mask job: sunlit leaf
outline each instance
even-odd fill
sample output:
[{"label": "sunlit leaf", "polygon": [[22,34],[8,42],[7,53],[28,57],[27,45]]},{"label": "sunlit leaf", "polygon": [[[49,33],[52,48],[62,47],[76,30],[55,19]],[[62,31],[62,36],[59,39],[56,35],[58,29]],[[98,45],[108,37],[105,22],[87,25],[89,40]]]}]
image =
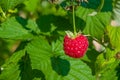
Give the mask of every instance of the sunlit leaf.
[{"label": "sunlit leaf", "polygon": [[120,49],[120,45],[117,44],[120,44],[120,27],[107,26],[108,35],[110,39],[110,42],[113,48],[117,48]]},{"label": "sunlit leaf", "polygon": [[[75,79],[84,80],[82,79],[89,80],[94,80],[94,77],[92,76],[90,68],[84,63],[81,60],[77,59],[68,58],[65,54],[61,53],[62,52],[64,51],[60,51],[62,47],[61,45],[57,45],[60,43],[57,43],[58,41],[56,43],[55,42],[51,48],[46,41],[41,38],[39,39],[38,37],[38,40],[36,40],[31,43],[27,46],[27,50],[30,55],[31,60],[31,64],[33,68],[33,69],[37,69],[42,71],[46,77],[46,80],[68,80]],[[56,56],[56,50],[58,51],[57,54],[60,54],[61,56],[62,57],[57,57],[58,55]],[[61,48],[58,47],[61,46]],[[63,58],[62,56],[63,54]],[[55,48],[52,48],[53,47]]]},{"label": "sunlit leaf", "polygon": [[[20,24],[17,20],[17,18],[13,17],[9,19],[5,21],[5,22],[1,24],[0,31],[0,38],[4,38],[15,39],[31,39],[32,38],[32,34],[30,34],[29,30],[26,29],[24,25],[25,24]],[[24,21],[23,20],[23,22],[24,22]],[[27,24],[26,23],[26,25],[27,25]]]},{"label": "sunlit leaf", "polygon": [[83,33],[88,34],[89,34],[93,37],[97,38],[98,39],[102,39],[103,34],[104,36],[105,27],[108,23],[110,20],[110,13],[108,12],[102,12],[98,13],[91,9],[90,9],[79,7],[76,12],[76,14],[79,18],[83,19],[86,23],[85,24],[87,25],[83,26],[78,26],[81,28],[83,28]]},{"label": "sunlit leaf", "polygon": [[[36,11],[38,4],[39,3],[41,2],[38,0],[28,0],[24,2],[25,6],[25,7],[28,11],[32,12]],[[31,7],[31,5],[32,5],[32,6]]]},{"label": "sunlit leaf", "polygon": [[1,3],[0,4],[2,8],[6,11],[13,8],[19,4],[25,1],[26,0],[1,0]]},{"label": "sunlit leaf", "polygon": [[17,80],[21,78],[19,76],[21,71],[19,69],[19,65],[20,67],[19,63],[20,59],[25,55],[25,51],[23,50],[20,51],[15,53],[14,53],[12,57],[8,60],[7,61],[1,68],[3,69],[1,72],[0,76],[0,80]]},{"label": "sunlit leaf", "polygon": [[120,26],[120,22],[119,24],[120,20],[120,17],[119,19],[120,13],[120,1],[119,0],[115,0],[113,8],[113,13],[112,18],[115,22],[116,20],[117,26]]}]

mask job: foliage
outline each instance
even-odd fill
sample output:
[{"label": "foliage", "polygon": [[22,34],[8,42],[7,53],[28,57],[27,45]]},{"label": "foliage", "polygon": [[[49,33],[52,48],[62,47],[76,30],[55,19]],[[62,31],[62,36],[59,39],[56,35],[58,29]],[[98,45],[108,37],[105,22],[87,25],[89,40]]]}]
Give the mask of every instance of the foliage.
[{"label": "foliage", "polygon": [[97,0],[99,1],[93,0],[83,0],[79,2],[79,0],[74,0],[75,1],[72,5],[75,5],[75,19],[77,31],[81,30],[84,35],[88,35],[89,42],[89,46],[88,50],[83,58],[78,59],[72,58],[64,54],[63,47],[63,40],[66,30],[70,30],[73,31],[72,26],[72,21],[71,2],[72,0],[1,0],[0,3],[0,60],[0,80],[120,80],[120,44],[120,27],[119,23],[120,19],[119,20],[120,0]]}]

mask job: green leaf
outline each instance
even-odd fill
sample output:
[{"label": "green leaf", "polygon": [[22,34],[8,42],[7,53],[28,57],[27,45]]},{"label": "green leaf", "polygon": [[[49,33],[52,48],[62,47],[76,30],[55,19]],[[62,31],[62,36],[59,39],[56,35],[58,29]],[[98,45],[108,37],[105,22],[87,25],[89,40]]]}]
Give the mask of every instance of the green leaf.
[{"label": "green leaf", "polygon": [[54,55],[57,56],[64,55],[64,52],[62,48],[63,48],[63,44],[61,44],[63,39],[62,37],[61,39],[56,41],[57,42],[52,42],[51,46],[52,48],[52,52],[54,52]]},{"label": "green leaf", "polygon": [[96,64],[96,78],[102,80],[107,80],[105,79],[110,80],[114,80],[112,79],[117,80],[117,77],[116,72],[117,74],[116,67],[118,66],[119,62],[119,60],[115,59],[116,50],[111,50],[108,48],[107,47],[106,52],[102,53],[97,57]]},{"label": "green leaf", "polygon": [[[59,42],[58,40],[54,45],[50,46],[50,45],[45,38],[41,37],[37,37],[29,43],[28,44],[25,49],[27,51],[20,51],[16,53],[11,57],[7,63],[2,66],[3,69],[1,74],[0,75],[0,79],[3,80],[72,80],[95,80],[95,79],[92,75],[90,68],[83,62],[79,59],[70,58],[64,54],[63,53],[62,48],[61,44],[59,45],[58,46]],[[57,54],[60,54],[60,56],[55,56],[54,53],[56,54],[56,52],[56,51],[60,51]],[[51,47],[55,46],[54,47],[54,48]],[[60,45],[61,47],[59,47]],[[55,48],[56,47],[58,48]]]},{"label": "green leaf", "polygon": [[[90,8],[93,9],[97,10],[101,5],[100,6],[101,0],[96,0],[98,1],[94,0],[89,0],[88,3],[83,2],[82,5],[82,6],[86,7],[90,9]],[[114,0],[104,0],[104,4],[102,10],[100,11],[108,12],[106,11],[111,11],[112,9],[112,1]],[[109,3],[109,4],[108,5],[108,3]]]},{"label": "green leaf", "polygon": [[5,11],[6,11],[13,8],[19,4],[25,1],[26,0],[1,0],[0,6],[1,4],[1,6],[4,10]]},{"label": "green leaf", "polygon": [[93,76],[95,73],[96,75],[95,68],[95,63],[97,59],[97,56],[101,53],[97,52],[94,48],[89,48],[86,53],[84,57],[82,59],[86,64],[87,62],[87,65],[91,68]]},{"label": "green leaf", "polygon": [[114,62],[116,54],[120,51],[116,49],[114,49],[106,48],[105,58],[108,60],[110,61],[108,62]]},{"label": "green leaf", "polygon": [[98,13],[91,9],[87,9],[82,7],[79,7],[76,12],[76,14],[78,17],[86,22],[86,25],[84,26],[79,26],[81,29],[84,27],[83,32],[85,34],[89,34],[93,37],[97,38],[98,39],[102,39],[103,33],[104,35],[105,27],[108,23],[110,20],[110,13],[108,12],[100,12]]},{"label": "green leaf", "polygon": [[104,74],[103,72],[101,77],[100,75],[100,80],[107,80],[105,79],[110,80],[118,80],[118,79],[116,75],[116,71],[113,69],[108,70],[104,71]]},{"label": "green leaf", "polygon": [[[94,76],[93,78],[90,68],[84,63],[79,59],[73,59],[68,57],[64,54],[63,53],[61,43],[60,45],[58,40],[56,43],[53,44],[52,42],[52,47],[42,38],[39,38],[33,41],[29,44],[28,45],[26,48],[27,48],[27,52],[29,53],[31,61],[31,64],[33,69],[37,69],[42,71],[46,77],[44,78],[47,80],[71,80],[71,79],[75,80],[79,79],[77,80],[94,80]],[[56,50],[57,52],[58,50],[57,54],[61,55],[62,56],[56,57]],[[52,48],[53,46],[55,48]]]},{"label": "green leaf", "polygon": [[107,26],[107,30],[109,38],[110,38],[110,42],[113,48],[115,48],[120,49],[120,45],[117,44],[120,44],[120,35],[119,37],[120,33],[120,27]]},{"label": "green leaf", "polygon": [[27,23],[26,28],[28,28],[31,33],[32,31],[33,35],[34,33],[39,34],[41,32],[37,24],[34,20],[29,19],[27,22],[28,24]]},{"label": "green leaf", "polygon": [[102,70],[101,73],[98,75],[100,75],[99,78],[101,80],[107,80],[105,79],[110,80],[118,80],[118,76],[116,75],[117,73],[116,67],[118,66],[119,62],[117,59],[116,61],[115,61],[112,63],[104,66],[103,72]]},{"label": "green leaf", "polygon": [[97,74],[104,69],[105,64],[105,60],[104,55],[102,52],[97,58],[96,62],[95,63],[95,70],[96,74]]},{"label": "green leaf", "polygon": [[11,58],[7,60],[7,61],[1,68],[2,70],[0,76],[0,80],[18,80],[19,78],[20,72],[19,67],[19,63],[18,63],[22,56],[23,57],[25,55],[25,51],[23,50],[20,51],[15,53],[14,53]]},{"label": "green leaf", "polygon": [[77,80],[95,80],[95,76],[94,78],[92,75],[91,69],[88,67],[89,66],[84,63],[79,59],[77,60],[78,59],[68,58],[67,59],[70,63],[70,71],[68,75],[64,77],[64,80],[72,80],[70,79]]},{"label": "green leaf", "polygon": [[59,80],[56,78],[60,78],[60,80],[63,80],[59,77],[61,76],[59,76],[52,70],[51,63],[51,58],[53,53],[52,50],[51,46],[49,45],[47,41],[43,38],[38,38],[32,41],[32,42],[28,44],[26,48],[31,60],[31,65],[33,69],[36,69],[42,71],[45,76],[45,79],[48,80]]},{"label": "green leaf", "polygon": [[117,71],[118,80],[120,79],[120,62],[116,69]]},{"label": "green leaf", "polygon": [[120,22],[119,24],[120,20],[120,17],[119,19],[120,13],[120,1],[119,0],[115,0],[114,4],[113,9],[112,19],[117,23],[117,26],[120,26]]},{"label": "green leaf", "polygon": [[58,75],[66,76],[68,73],[70,69],[70,65],[69,61],[66,60],[59,57],[52,57],[51,60],[52,68],[56,73],[57,71]]},{"label": "green leaf", "polygon": [[30,34],[29,30],[26,29],[24,25],[19,23],[15,17],[13,17],[7,20],[3,23],[1,24],[0,31],[0,38],[4,38],[15,39],[31,39],[32,38],[32,34]]},{"label": "green leaf", "polygon": [[34,80],[38,78],[40,79],[38,80],[42,79],[40,80],[46,80],[43,78],[45,78],[44,74],[39,70],[35,69],[32,69],[31,65],[31,61],[28,53],[23,50],[20,51],[15,53],[14,53],[12,57],[7,61],[9,62],[7,62],[1,67],[2,71],[2,73],[0,75],[0,80],[33,80],[34,78]]},{"label": "green leaf", "polygon": [[[37,9],[37,4],[41,2],[38,0],[28,0],[24,2],[25,6],[25,7],[28,11],[33,12]],[[38,1],[39,1],[39,2],[38,3]],[[32,5],[32,6],[31,7],[31,5]]]},{"label": "green leaf", "polygon": [[36,21],[37,24],[41,32],[46,35],[50,35],[52,32],[56,32],[55,34],[55,36],[57,32],[63,32],[66,30],[71,30],[72,29],[71,25],[72,26],[69,21],[69,20],[65,18],[60,16],[48,15],[43,15],[39,17]]}]

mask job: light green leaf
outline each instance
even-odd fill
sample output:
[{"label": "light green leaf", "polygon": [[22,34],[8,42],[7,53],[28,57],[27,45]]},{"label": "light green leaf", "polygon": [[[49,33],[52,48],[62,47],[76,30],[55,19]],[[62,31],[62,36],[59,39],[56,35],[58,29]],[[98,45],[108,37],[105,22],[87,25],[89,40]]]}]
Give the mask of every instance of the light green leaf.
[{"label": "light green leaf", "polygon": [[116,68],[119,64],[119,60],[115,59],[116,50],[111,50],[108,48],[107,47],[106,52],[102,53],[97,57],[96,64],[96,78],[102,80],[107,80],[105,79],[110,80],[114,80],[112,79],[117,80],[117,74],[116,76],[117,73]]},{"label": "light green leaf", "polygon": [[28,21],[28,25],[27,23],[26,28],[27,28],[31,31],[30,32],[39,34],[41,32],[38,26],[34,20],[29,19]]},{"label": "light green leaf", "polygon": [[105,60],[104,55],[102,52],[97,58],[96,62],[95,63],[95,70],[96,74],[97,74],[104,69],[105,64]]},{"label": "light green leaf", "polygon": [[120,27],[107,26],[108,35],[110,39],[110,42],[113,48],[115,48],[120,49],[120,45],[117,44],[120,44]]},{"label": "light green leaf", "polygon": [[15,39],[31,39],[32,38],[32,34],[30,34],[29,30],[26,29],[24,25],[25,24],[20,24],[17,20],[17,18],[13,17],[7,20],[3,23],[1,24],[0,31],[0,38],[4,38]]},{"label": "light green leaf", "polygon": [[83,33],[85,34],[89,34],[93,37],[97,38],[98,39],[102,39],[103,33],[104,35],[105,27],[108,23],[110,20],[110,13],[108,12],[100,12],[98,13],[91,9],[83,8],[84,7],[79,7],[76,12],[76,14],[78,17],[86,22],[85,24],[87,25],[83,26],[79,26],[81,25],[78,26],[82,29],[84,26]]},{"label": "light green leaf", "polygon": [[67,58],[67,59],[70,63],[70,71],[68,75],[64,77],[64,80],[72,80],[70,79],[77,80],[95,80],[95,77],[93,77],[91,70],[88,66],[89,65],[87,65],[79,59]]},{"label": "light green leaf", "polygon": [[114,49],[106,48],[105,58],[108,60],[110,61],[108,62],[114,62],[116,54],[120,51],[118,49]]},{"label": "light green leaf", "polygon": [[32,42],[28,44],[26,48],[31,60],[31,64],[32,68],[38,70],[42,71],[43,75],[45,75],[45,79],[48,80],[59,80],[56,78],[60,78],[60,80],[63,80],[59,77],[61,76],[56,75],[58,74],[56,73],[52,70],[51,62],[51,58],[54,53],[52,50],[51,46],[49,45],[47,41],[43,38],[37,38],[37,39],[32,41]]},{"label": "light green leaf", "polygon": [[26,0],[1,0],[1,3],[0,4],[2,8],[6,11],[13,8],[19,4],[25,1]]},{"label": "light green leaf", "polygon": [[120,17],[119,19],[120,13],[120,0],[115,0],[114,4],[113,9],[112,19],[117,23],[117,26],[120,26],[120,22],[119,24],[120,20]]},{"label": "light green leaf", "polygon": [[57,40],[56,42],[52,42],[51,47],[52,45],[52,51],[55,53],[53,54],[59,56],[60,55],[64,55],[64,52],[62,48],[63,48],[63,44],[62,43],[63,38],[61,38],[62,40]]},{"label": "light green leaf", "polygon": [[119,80],[116,75],[116,71],[113,69],[108,70],[104,71],[104,74],[103,72],[101,77],[100,75],[100,80]]},{"label": "light green leaf", "polygon": [[[28,0],[24,2],[25,6],[25,7],[28,11],[33,12],[37,9],[38,3],[40,3],[40,1],[38,0]],[[32,6],[31,7],[31,5],[32,5]]]},{"label": "light green leaf", "polygon": [[112,63],[105,65],[103,69],[100,73],[99,75],[101,75],[97,78],[101,80],[107,80],[105,79],[110,80],[118,80],[118,76],[116,75],[117,73],[116,67],[118,66],[119,62],[117,59],[116,61],[115,61]]},{"label": "light green leaf", "polygon": [[20,51],[15,53],[14,53],[11,58],[7,60],[7,62],[0,68],[2,69],[1,72],[0,76],[0,80],[19,80],[20,71],[19,68],[19,63],[18,62],[20,61],[21,57],[23,57],[25,55],[25,51],[23,50]]}]

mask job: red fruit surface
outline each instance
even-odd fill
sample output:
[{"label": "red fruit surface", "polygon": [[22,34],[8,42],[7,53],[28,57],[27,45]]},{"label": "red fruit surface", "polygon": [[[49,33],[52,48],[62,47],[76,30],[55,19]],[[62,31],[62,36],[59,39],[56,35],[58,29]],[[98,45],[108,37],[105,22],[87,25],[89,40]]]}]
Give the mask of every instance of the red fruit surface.
[{"label": "red fruit surface", "polygon": [[63,45],[65,54],[71,57],[75,58],[79,58],[83,57],[87,50],[89,44],[88,41],[87,37],[81,34],[76,37],[74,38],[67,37],[69,36],[67,34],[64,38],[64,42]]}]

